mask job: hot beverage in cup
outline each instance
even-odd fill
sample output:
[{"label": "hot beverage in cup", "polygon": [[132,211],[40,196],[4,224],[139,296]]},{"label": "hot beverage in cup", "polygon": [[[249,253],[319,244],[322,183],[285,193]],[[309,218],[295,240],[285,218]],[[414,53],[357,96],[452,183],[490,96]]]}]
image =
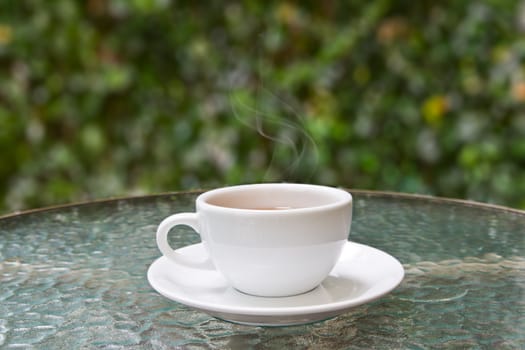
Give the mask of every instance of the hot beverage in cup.
[{"label": "hot beverage in cup", "polygon": [[157,243],[162,253],[176,263],[196,267],[200,264],[189,257],[175,251],[169,246],[167,238],[171,228],[178,225],[186,225],[192,227],[199,234],[211,260],[219,272],[224,276],[231,286],[244,293],[260,296],[273,297],[296,295],[312,290],[324,280],[335,265],[346,242],[350,231],[352,211],[352,196],[346,191],[330,187],[314,185],[280,183],[282,184],[260,184],[233,186],[212,190],[199,195],[196,200],[196,213],[177,213],[162,221],[157,230]]}]

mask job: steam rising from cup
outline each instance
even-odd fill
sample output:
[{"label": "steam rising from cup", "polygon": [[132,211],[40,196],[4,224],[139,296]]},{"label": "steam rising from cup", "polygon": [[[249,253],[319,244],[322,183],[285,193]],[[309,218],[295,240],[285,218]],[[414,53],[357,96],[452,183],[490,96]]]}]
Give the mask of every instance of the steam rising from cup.
[{"label": "steam rising from cup", "polygon": [[[251,96],[242,91],[230,92],[229,99],[232,113],[238,121],[258,135],[271,143],[271,156],[267,161],[265,174],[262,182],[275,181],[308,182],[314,175],[319,162],[319,154],[317,144],[308,131],[301,113],[283,98],[264,87],[257,86],[255,96]],[[275,176],[272,172],[278,162],[288,164],[282,174]],[[268,104],[267,108],[263,108],[263,104]]]}]

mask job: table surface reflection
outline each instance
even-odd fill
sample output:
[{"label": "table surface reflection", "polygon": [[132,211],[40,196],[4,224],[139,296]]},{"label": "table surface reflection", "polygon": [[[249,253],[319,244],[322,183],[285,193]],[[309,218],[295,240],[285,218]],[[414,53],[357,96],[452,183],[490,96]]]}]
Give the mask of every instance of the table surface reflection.
[{"label": "table surface reflection", "polygon": [[[315,324],[275,328],[246,326],[224,322],[162,297],[151,288],[146,279],[146,270],[160,255],[155,242],[156,225],[165,217],[175,212],[193,211],[196,192],[177,193],[94,202],[34,211],[0,218],[0,347],[47,348],[59,349],[90,348],[161,349],[167,348],[210,349],[322,348],[369,349],[481,348],[520,349],[525,347],[525,212],[511,209],[468,202],[381,192],[351,191],[354,196],[354,215],[350,240],[378,248],[394,256],[402,262],[406,273],[405,279],[397,289],[379,300],[357,307],[338,317]],[[189,229],[181,228],[171,232],[173,244],[181,246],[199,242],[198,236]]]}]

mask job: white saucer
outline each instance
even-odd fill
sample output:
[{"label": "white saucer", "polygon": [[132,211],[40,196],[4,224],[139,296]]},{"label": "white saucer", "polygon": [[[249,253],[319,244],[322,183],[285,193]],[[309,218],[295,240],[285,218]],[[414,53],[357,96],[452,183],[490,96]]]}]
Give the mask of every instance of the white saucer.
[{"label": "white saucer", "polygon": [[[163,256],[153,262],[148,271],[147,278],[152,287],[163,296],[221,319],[242,324],[272,326],[303,324],[327,319],[343,313],[349,309],[376,299],[393,290],[403,279],[404,271],[400,262],[388,254],[377,249],[365,245],[349,242],[345,246],[340,259],[328,277],[315,289],[307,293],[295,296],[272,298],[251,296],[240,292],[229,286],[220,273],[211,266],[207,268],[192,268],[179,265]],[[207,254],[202,243],[178,249],[180,253],[200,257],[204,260]]]}]

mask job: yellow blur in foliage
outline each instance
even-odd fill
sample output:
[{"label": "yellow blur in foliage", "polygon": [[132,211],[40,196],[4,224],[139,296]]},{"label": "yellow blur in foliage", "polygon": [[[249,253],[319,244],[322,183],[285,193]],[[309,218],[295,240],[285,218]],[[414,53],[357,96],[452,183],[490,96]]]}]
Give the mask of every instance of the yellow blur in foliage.
[{"label": "yellow blur in foliage", "polygon": [[515,83],[512,88],[512,94],[515,101],[520,102],[525,102],[525,81],[520,81],[522,82]]},{"label": "yellow blur in foliage", "polygon": [[278,21],[287,25],[294,27],[298,26],[301,22],[299,9],[293,4],[288,2],[282,2],[277,8],[275,14]]},{"label": "yellow blur in foliage", "polygon": [[422,115],[425,122],[434,127],[438,127],[440,126],[445,115],[449,110],[450,105],[448,100],[446,96],[438,95],[434,95],[424,100],[422,107]]},{"label": "yellow blur in foliage", "polygon": [[9,26],[4,24],[0,24],[0,45],[7,45],[11,42],[12,38],[12,28]]}]

